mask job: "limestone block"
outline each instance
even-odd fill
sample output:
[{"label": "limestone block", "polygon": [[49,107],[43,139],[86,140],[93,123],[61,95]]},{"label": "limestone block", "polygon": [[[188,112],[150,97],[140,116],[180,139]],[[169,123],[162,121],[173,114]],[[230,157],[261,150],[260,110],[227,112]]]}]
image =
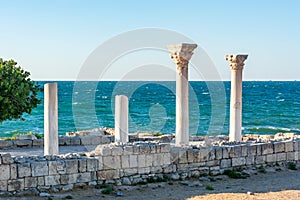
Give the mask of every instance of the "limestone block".
[{"label": "limestone block", "polygon": [[[87,170],[88,172],[97,171],[98,167],[98,160],[93,158],[91,158],[87,160]],[[120,169],[120,164],[118,165],[116,162],[116,166],[117,166],[117,164]],[[118,156],[117,156],[115,157],[120,157]]]},{"label": "limestone block", "polygon": [[170,165],[171,163],[171,157],[170,153],[164,153],[163,156],[163,165],[166,166]]},{"label": "limestone block", "polygon": [[249,146],[244,145],[240,148],[242,148],[241,156],[244,157],[248,155],[248,150]]},{"label": "limestone block", "polygon": [[285,146],[285,152],[290,152],[294,151],[294,145],[293,141],[286,141],[288,142],[284,142]]},{"label": "limestone block", "polygon": [[209,149],[200,149],[200,161],[202,162],[210,160],[209,159],[210,153]]},{"label": "limestone block", "polygon": [[119,178],[119,171],[114,169],[109,169],[111,170],[106,170],[98,171],[97,176],[98,174],[98,179],[101,180],[115,179]]},{"label": "limestone block", "polygon": [[[79,160],[78,161],[78,168],[79,172],[86,172],[87,170],[87,159],[81,159]],[[97,161],[98,163],[98,160]]]},{"label": "limestone block", "polygon": [[160,152],[163,153],[169,153],[170,152],[170,148],[171,148],[169,143],[162,143],[158,146],[160,146]]},{"label": "limestone block", "polygon": [[171,159],[172,163],[177,164],[179,161],[179,153],[181,148],[180,147],[176,147],[172,146],[170,151],[171,155]]},{"label": "limestone block", "polygon": [[77,173],[78,171],[78,160],[76,159],[72,160],[65,160],[66,173],[69,174]]},{"label": "limestone block", "polygon": [[97,156],[94,158],[98,160],[98,170],[102,170],[104,167],[103,161],[103,157],[101,156]]},{"label": "limestone block", "polygon": [[161,146],[159,145],[155,145],[156,149],[156,153],[161,153]]},{"label": "limestone block", "polygon": [[92,181],[91,173],[89,172],[85,172],[83,173],[79,173],[77,177],[77,183],[89,182]]},{"label": "limestone block", "polygon": [[152,151],[151,150],[150,146],[146,145],[148,146],[140,146],[140,153],[143,154],[148,154]]},{"label": "limestone block", "polygon": [[48,176],[45,176],[45,185],[48,186],[52,186],[59,185],[60,183],[60,175],[52,175]]},{"label": "limestone block", "polygon": [[223,147],[222,150],[222,154],[223,154],[222,158],[225,159],[229,158],[229,148],[225,147]]},{"label": "limestone block", "polygon": [[230,158],[237,158],[242,156],[242,147],[240,146],[234,146],[230,148],[229,155]]},{"label": "limestone block", "polygon": [[14,143],[15,146],[20,147],[32,147],[32,140],[15,140]]},{"label": "limestone block", "polygon": [[232,165],[231,159],[222,159],[220,162],[220,168],[223,168],[221,169],[226,168],[230,168]]},{"label": "limestone block", "polygon": [[[173,173],[174,171],[173,170],[173,166],[175,165],[169,165],[163,168],[163,173],[166,174]],[[176,165],[175,167],[175,173],[176,171]]]},{"label": "limestone block", "polygon": [[0,192],[3,191],[7,191],[7,181],[6,180],[4,181],[0,181]]},{"label": "limestone block", "polygon": [[207,160],[215,160],[216,156],[216,152],[214,148],[211,148],[209,152],[209,159]]},{"label": "limestone block", "polygon": [[2,165],[4,164],[0,165],[0,180],[6,180],[10,179],[10,166],[8,165]]},{"label": "limestone block", "polygon": [[44,139],[36,139],[38,140],[33,140],[32,142],[32,146],[37,147],[43,147],[44,143]]},{"label": "limestone block", "polygon": [[188,164],[190,170],[196,170],[200,167],[203,167],[207,165],[207,163],[205,162],[201,162],[197,163],[192,163]]},{"label": "limestone block", "polygon": [[126,176],[131,176],[139,174],[138,173],[138,169],[136,168],[127,168],[129,169],[124,169],[123,171],[123,175]]},{"label": "limestone block", "polygon": [[70,141],[71,145],[76,146],[76,145],[80,145],[81,144],[81,140],[80,137],[70,137]]},{"label": "limestone block", "polygon": [[58,174],[57,169],[57,162],[55,161],[48,161],[49,171],[49,175],[54,175]]},{"label": "limestone block", "polygon": [[17,179],[17,164],[10,164],[10,179]]},{"label": "limestone block", "polygon": [[274,145],[274,153],[284,152],[285,150],[285,144],[282,142],[275,142]]},{"label": "limestone block", "polygon": [[255,156],[254,155],[250,155],[245,157],[246,161],[246,165],[253,165],[255,162]]},{"label": "limestone block", "polygon": [[12,164],[13,162],[13,160],[10,154],[6,153],[7,154],[2,154],[1,157],[2,159],[1,160],[2,164]]},{"label": "limestone block", "polygon": [[261,144],[257,144],[256,147],[256,155],[260,155],[258,156],[262,155],[262,149]]},{"label": "limestone block", "polygon": [[220,166],[213,166],[215,167],[210,167],[209,170],[209,174],[213,176],[219,175],[220,173]]},{"label": "limestone block", "polygon": [[91,183],[92,182],[96,182],[97,180],[97,171],[92,171],[94,172],[90,172],[91,176],[91,182],[89,182],[89,186]]},{"label": "limestone block", "polygon": [[24,179],[18,179],[14,180],[8,180],[8,191],[19,191],[24,189]]},{"label": "limestone block", "polygon": [[255,156],[257,153],[257,145],[250,145],[248,148],[248,155],[250,155]]},{"label": "limestone block", "polygon": [[45,178],[43,177],[37,177],[38,185],[39,186],[44,186],[45,184]]},{"label": "limestone block", "polygon": [[111,149],[109,146],[105,145],[98,145],[95,149],[95,155],[110,156],[112,154]]},{"label": "limestone block", "polygon": [[130,168],[138,167],[137,156],[138,155],[129,155],[129,160]]},{"label": "limestone block", "polygon": [[160,154],[154,154],[153,167],[158,166],[162,166],[163,164],[163,154],[159,153]]},{"label": "limestone block", "polygon": [[257,155],[255,158],[255,164],[264,164],[266,160],[266,156],[265,155],[261,156]]},{"label": "limestone block", "polygon": [[138,167],[141,168],[147,167],[146,166],[146,156],[142,154],[138,155],[137,159],[138,163]]},{"label": "limestone block", "polygon": [[276,162],[276,154],[268,154],[270,155],[266,155],[266,161],[267,163],[271,163]]},{"label": "limestone block", "polygon": [[[181,149],[179,152],[178,157],[178,161],[181,165],[182,164],[188,163],[187,153],[186,149]],[[155,162],[155,160],[152,161]]]},{"label": "limestone block", "polygon": [[196,162],[200,162],[200,150],[198,149],[193,149],[193,155],[194,159],[193,162],[195,163]]},{"label": "limestone block", "polygon": [[38,183],[38,181],[37,177],[25,177],[25,183],[24,187],[27,188],[33,188],[37,187]]},{"label": "limestone block", "polygon": [[13,146],[13,141],[0,140],[0,149],[11,147]]},{"label": "limestone block", "polygon": [[294,151],[300,151],[300,140],[298,141],[294,141]]},{"label": "limestone block", "polygon": [[103,169],[120,169],[121,167],[121,163],[120,156],[104,156],[103,159]]},{"label": "limestone block", "polygon": [[154,153],[152,154],[157,153],[158,153],[157,148],[157,146],[156,145],[152,145],[151,147],[150,145],[150,153]]},{"label": "limestone block", "polygon": [[187,152],[187,162],[189,163],[193,163],[194,161],[194,153],[193,149],[188,149]]},{"label": "limestone block", "polygon": [[144,167],[142,168],[138,168],[138,174],[149,174],[151,170],[150,171],[150,167]]},{"label": "limestone block", "polygon": [[232,158],[232,166],[234,167],[238,166],[242,166],[246,164],[246,160],[245,157],[240,157],[238,158]]},{"label": "limestone block", "polygon": [[219,147],[215,149],[215,159],[217,160],[221,160],[223,156],[223,152],[222,148]]},{"label": "limestone block", "polygon": [[79,136],[79,137],[81,141],[81,145],[97,145],[101,144],[102,140],[102,136],[91,135],[88,135],[84,136]]},{"label": "limestone block", "polygon": [[273,144],[271,143],[265,143],[267,144],[262,144],[261,147],[262,155],[271,154],[273,154]]},{"label": "limestone block", "polygon": [[145,165],[146,167],[150,167],[153,166],[153,154],[148,154],[150,155],[146,155]]},{"label": "limestone block", "polygon": [[56,167],[58,174],[65,174],[67,171],[66,166],[66,162],[63,160],[59,160],[57,161],[56,162]]},{"label": "limestone block", "polygon": [[218,160],[210,160],[212,161],[207,161],[206,164],[206,166],[210,167],[215,166],[219,166],[220,165],[220,161]]},{"label": "limestone block", "polygon": [[133,153],[133,146],[125,146],[123,152],[124,155],[132,155]]},{"label": "limestone block", "polygon": [[276,155],[276,159],[277,163],[279,161],[285,161],[286,159],[286,153],[284,152],[282,153],[277,153]]},{"label": "limestone block", "polygon": [[49,171],[48,167],[48,163],[46,162],[33,162],[32,164],[31,162],[32,176],[36,177],[37,176],[43,176],[48,175]]},{"label": "limestone block", "polygon": [[129,162],[129,156],[127,155],[122,155],[121,158],[121,167],[122,169],[127,168],[129,168],[130,167]]},{"label": "limestone block", "polygon": [[123,154],[123,148],[121,147],[113,147],[112,150],[112,155],[115,156],[119,156]]},{"label": "limestone block", "polygon": [[200,170],[199,171],[200,175],[208,175],[209,173],[209,167],[202,167],[198,169]]},{"label": "limestone block", "polygon": [[77,178],[78,174],[63,174],[65,175],[61,175],[61,184],[73,184],[77,182]]},{"label": "limestone block", "polygon": [[295,152],[287,152],[287,160],[290,161],[294,161],[298,160],[298,156],[296,156]]}]

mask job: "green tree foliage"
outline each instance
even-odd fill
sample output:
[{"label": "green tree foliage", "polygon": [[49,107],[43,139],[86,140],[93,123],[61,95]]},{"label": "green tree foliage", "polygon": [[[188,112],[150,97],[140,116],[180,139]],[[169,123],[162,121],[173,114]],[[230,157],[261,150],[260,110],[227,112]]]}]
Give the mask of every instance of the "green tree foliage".
[{"label": "green tree foliage", "polygon": [[38,104],[42,101],[36,97],[40,88],[38,84],[29,78],[30,73],[24,70],[13,60],[4,61],[0,57],[0,123],[6,120],[20,119],[23,120],[22,116],[24,112],[30,114],[33,108],[37,107]]}]

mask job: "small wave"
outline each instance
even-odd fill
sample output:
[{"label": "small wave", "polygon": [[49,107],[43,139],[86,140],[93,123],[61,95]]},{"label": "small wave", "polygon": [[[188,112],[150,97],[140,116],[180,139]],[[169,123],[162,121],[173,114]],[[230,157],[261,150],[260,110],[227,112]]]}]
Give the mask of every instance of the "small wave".
[{"label": "small wave", "polygon": [[210,93],[207,92],[203,92],[202,94],[206,95]]},{"label": "small wave", "polygon": [[285,101],[285,99],[280,99],[277,101],[281,102]]},{"label": "small wave", "polygon": [[76,105],[78,104],[78,102],[74,102],[71,104]]},{"label": "small wave", "polygon": [[103,96],[100,98],[105,99],[109,98],[107,97],[109,96]]}]

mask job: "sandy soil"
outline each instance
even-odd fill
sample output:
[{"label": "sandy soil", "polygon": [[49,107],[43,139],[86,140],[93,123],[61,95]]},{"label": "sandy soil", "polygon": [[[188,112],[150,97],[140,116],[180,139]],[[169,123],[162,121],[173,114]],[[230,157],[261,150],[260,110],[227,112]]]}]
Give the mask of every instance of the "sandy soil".
[{"label": "sandy soil", "polygon": [[[133,186],[119,186],[115,188],[115,193],[108,195],[101,194],[101,189],[96,189],[91,187],[82,189],[79,188],[66,193],[58,193],[52,194],[51,199],[65,199],[69,194],[74,199],[78,200],[89,199],[106,199],[110,200],[114,199],[131,200],[145,199],[146,200],[161,200],[165,199],[174,200],[180,200],[185,199],[189,200],[212,199],[216,200],[220,199],[241,199],[250,200],[275,199],[300,200],[300,170],[296,171],[286,170],[287,171],[275,172],[269,172],[265,174],[258,173],[257,175],[252,175],[246,179],[231,179],[225,176],[219,176],[216,181],[200,181],[204,186],[193,186],[183,185],[180,181],[169,183],[157,183],[145,185]],[[29,197],[20,197],[0,198],[4,200],[21,199],[30,199],[34,200],[41,199],[49,199],[46,197],[27,196]],[[122,191],[123,195],[117,198],[116,191]],[[207,190],[205,186],[212,186],[215,190]],[[198,181],[198,179],[190,180],[188,182]],[[247,194],[248,191],[253,192],[253,195]]]}]

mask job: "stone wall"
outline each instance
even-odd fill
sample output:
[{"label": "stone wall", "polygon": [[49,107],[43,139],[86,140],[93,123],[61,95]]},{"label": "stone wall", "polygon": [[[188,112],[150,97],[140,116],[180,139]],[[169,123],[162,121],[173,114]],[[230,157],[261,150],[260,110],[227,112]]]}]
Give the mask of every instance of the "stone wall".
[{"label": "stone wall", "polygon": [[[59,137],[59,146],[66,146],[87,145],[91,145],[106,144],[110,143],[114,141],[114,136],[108,135],[98,135],[100,136],[92,135],[88,135],[86,136],[76,136],[72,137],[64,136]],[[39,147],[43,147],[44,143],[44,139],[17,139],[15,140],[0,140],[0,149],[15,148],[24,148]]]},{"label": "stone wall", "polygon": [[287,162],[298,162],[299,158],[299,150],[300,140],[293,141],[285,141],[269,143],[257,143],[237,145],[220,146],[207,148],[182,148],[173,146],[167,143],[156,144],[152,143],[143,143],[129,144],[124,146],[110,145],[99,145],[94,152],[83,154],[70,154],[55,156],[12,157],[8,154],[0,154],[0,190],[2,194],[18,191],[36,189],[40,192],[50,190],[54,191],[63,190],[71,190],[74,186],[93,185],[107,183],[130,185],[145,182],[150,178],[161,178],[182,179],[193,176],[195,177],[208,174],[215,175],[222,173],[225,169],[240,168],[244,168],[269,164],[283,164]]}]

